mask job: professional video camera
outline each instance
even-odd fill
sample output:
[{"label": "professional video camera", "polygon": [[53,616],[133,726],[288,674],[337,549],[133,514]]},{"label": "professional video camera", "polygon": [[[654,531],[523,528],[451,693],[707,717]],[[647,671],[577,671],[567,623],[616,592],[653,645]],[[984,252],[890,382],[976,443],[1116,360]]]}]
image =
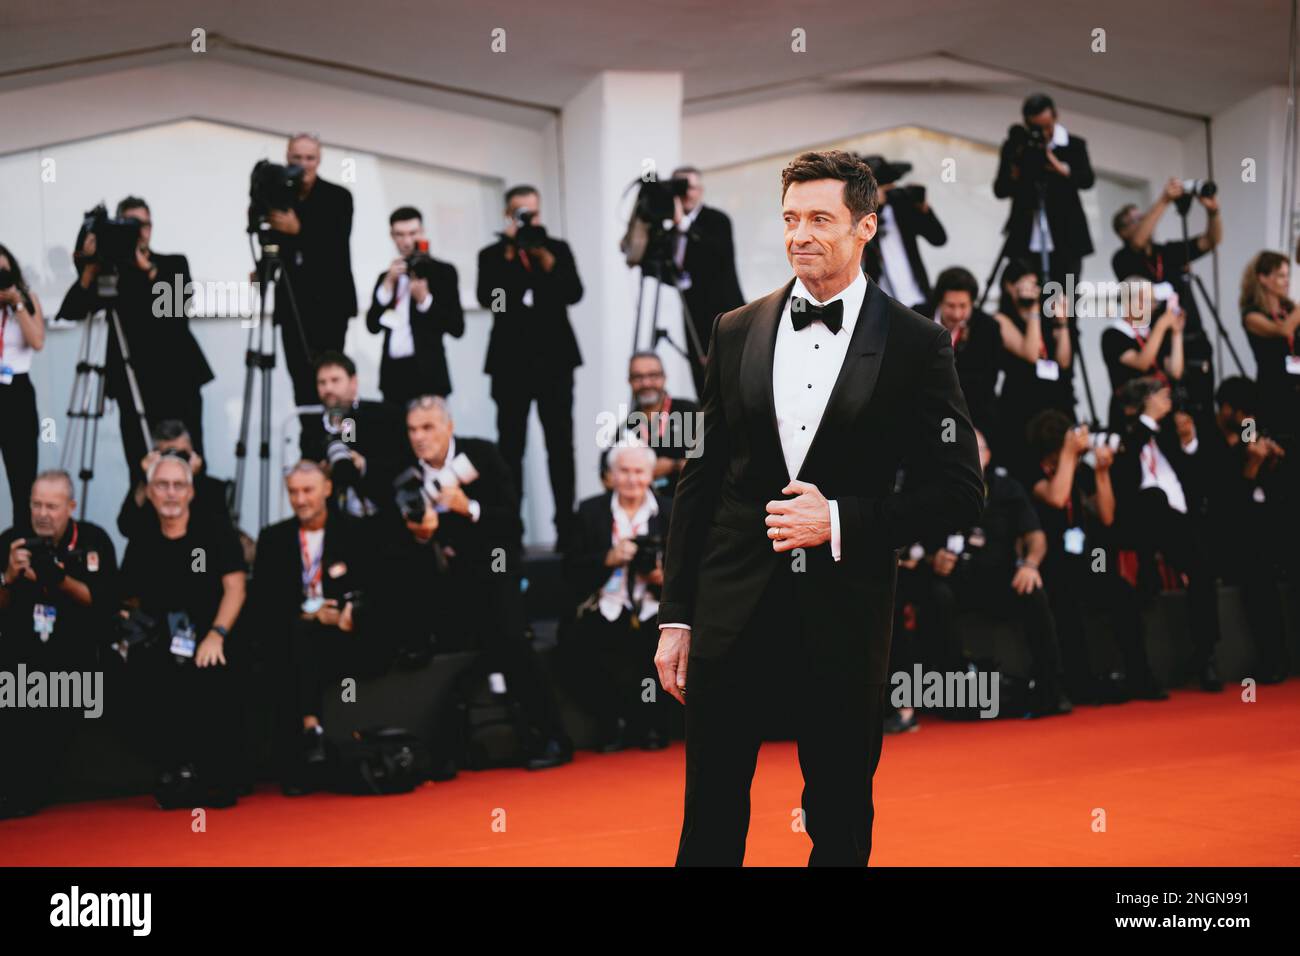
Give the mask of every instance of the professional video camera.
[{"label": "professional video camera", "polygon": [[[78,270],[89,264],[96,264],[103,273],[116,273],[126,268],[134,266],[141,228],[140,220],[129,217],[114,218],[109,216],[105,204],[101,203],[85,214],[74,247],[74,262]],[[89,234],[95,237],[95,252],[91,255],[83,254],[83,247]]]},{"label": "professional video camera", "polygon": [[637,549],[629,564],[629,573],[633,575],[644,576],[653,572],[662,559],[664,550],[664,542],[662,536],[656,535],[638,535],[633,539]]},{"label": "professional video camera", "polygon": [[544,226],[532,224],[536,214],[534,210],[519,210],[514,217],[516,231],[513,241],[516,248],[526,251],[544,246],[548,237]]},{"label": "professional video camera", "polygon": [[297,165],[285,166],[261,159],[254,166],[250,177],[249,198],[249,217],[250,231],[256,231],[257,225],[262,222],[271,211],[288,211],[296,207],[304,169]]},{"label": "professional video camera", "polygon": [[667,180],[639,180],[640,185],[621,247],[628,265],[639,265],[643,263],[661,263],[672,259],[668,239],[669,231],[665,224],[673,219],[675,211],[675,199],[684,198],[689,188],[689,180],[681,177]]},{"label": "professional video camera", "polygon": [[479,478],[479,472],[464,453],[460,453],[452,460],[427,479],[419,465],[413,466],[400,474],[394,481],[395,501],[400,512],[405,520],[414,523],[422,522],[428,507],[432,505],[442,512],[446,508],[436,505],[437,500],[443,490],[471,483]]},{"label": "professional video camera", "polygon": [[[416,240],[416,247],[411,254],[404,259],[409,277],[430,280],[433,276],[433,260],[429,253],[429,243],[427,239],[422,238]],[[536,228],[543,232],[543,241],[546,235],[540,226]]]},{"label": "professional video camera", "polygon": [[1016,123],[1009,126],[1007,138],[1013,149],[1014,159],[1024,177],[1030,180],[1039,180],[1045,175],[1047,166],[1046,155],[1047,139],[1041,127],[1032,124]]}]

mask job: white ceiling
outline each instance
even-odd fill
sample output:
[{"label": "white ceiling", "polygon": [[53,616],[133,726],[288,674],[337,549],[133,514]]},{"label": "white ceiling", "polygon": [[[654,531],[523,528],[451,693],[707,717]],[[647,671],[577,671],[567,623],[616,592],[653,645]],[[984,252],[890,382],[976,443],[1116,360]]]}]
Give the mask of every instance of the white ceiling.
[{"label": "white ceiling", "polygon": [[[1177,131],[1287,77],[1289,0],[900,0],[777,2],[773,0],[663,0],[653,5],[633,0],[473,0],[467,3],[380,0],[304,3],[227,0],[219,4],[183,0],[4,0],[0,47],[0,90],[189,56],[191,30],[201,26],[209,35],[209,56],[529,125],[541,124],[599,70],[614,69],[682,71],[687,110],[697,112],[816,85],[921,89],[937,83],[1022,94],[1032,88],[1048,88],[1068,107]],[[791,53],[791,30],[806,30],[807,53]],[[506,53],[491,52],[491,33],[498,27],[506,30]],[[1093,30],[1106,30],[1106,53],[1092,53]]]}]

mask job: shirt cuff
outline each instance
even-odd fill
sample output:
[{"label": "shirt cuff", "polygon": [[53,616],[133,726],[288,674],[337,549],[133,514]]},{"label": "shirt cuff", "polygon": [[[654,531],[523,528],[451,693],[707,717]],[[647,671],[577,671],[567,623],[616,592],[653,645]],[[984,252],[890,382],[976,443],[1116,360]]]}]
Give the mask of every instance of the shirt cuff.
[{"label": "shirt cuff", "polygon": [[433,295],[430,293],[425,296],[424,300],[417,305],[417,310],[421,312],[427,312],[433,302]]},{"label": "shirt cuff", "polygon": [[1194,437],[1192,441],[1182,447],[1184,453],[1190,455],[1195,454],[1199,446],[1199,438]]},{"label": "shirt cuff", "polygon": [[1139,415],[1139,420],[1149,429],[1154,432],[1159,432],[1159,425],[1157,421],[1145,414]]},{"label": "shirt cuff", "polygon": [[660,630],[667,628],[678,628],[690,631],[691,629],[689,625],[680,623],[662,623],[658,625]]},{"label": "shirt cuff", "polygon": [[469,500],[468,503],[469,516],[471,521],[475,523],[479,521],[481,514],[481,504],[476,500]]},{"label": "shirt cuff", "polygon": [[392,304],[393,296],[386,284],[381,282],[375,293],[375,300],[377,304],[386,308]]},{"label": "shirt cuff", "polygon": [[830,513],[831,532],[830,545],[833,559],[837,562],[841,560],[841,534],[838,504],[835,499],[828,502]]}]

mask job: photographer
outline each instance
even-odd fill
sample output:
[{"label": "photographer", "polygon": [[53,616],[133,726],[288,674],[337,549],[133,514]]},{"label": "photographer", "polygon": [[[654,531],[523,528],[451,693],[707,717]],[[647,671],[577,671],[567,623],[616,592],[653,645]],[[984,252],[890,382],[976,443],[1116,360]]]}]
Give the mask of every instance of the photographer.
[{"label": "photographer", "polygon": [[138,479],[123,501],[117,520],[118,529],[125,538],[130,539],[139,531],[151,528],[156,521],[156,515],[147,494],[148,486],[147,475],[154,462],[164,455],[172,455],[188,462],[193,475],[194,499],[191,506],[195,513],[208,515],[232,525],[227,498],[227,483],[207,475],[203,458],[195,451],[191,437],[182,422],[176,419],[168,419],[158,423],[152,430],[154,448],[141,460]]},{"label": "photographer", "polygon": [[1263,422],[1283,447],[1292,448],[1300,432],[1300,348],[1297,343],[1297,332],[1300,328],[1300,306],[1289,299],[1290,264],[1282,254],[1264,250],[1256,255],[1244,270],[1239,303],[1244,327],[1257,364],[1257,380],[1261,391]]},{"label": "photographer", "polygon": [[912,169],[910,163],[889,163],[883,156],[874,155],[863,158],[877,178],[879,206],[878,229],[874,240],[865,247],[864,270],[891,296],[920,313],[930,315],[932,310],[932,293],[926,269],[917,245],[918,235],[935,247],[943,246],[947,239],[946,232],[927,201],[925,187],[920,185],[899,185],[898,180]]},{"label": "photographer", "polygon": [[[96,645],[110,621],[116,597],[117,571],[115,551],[109,536],[95,525],[72,518],[76,508],[72,479],[63,471],[46,471],[37,476],[30,490],[29,519],[0,534],[0,555],[6,563],[0,588],[0,669],[12,671],[21,663],[32,673],[82,672],[96,669]],[[0,818],[32,814],[49,801],[63,756],[83,711],[65,708],[7,708],[0,709]]]},{"label": "photographer", "polygon": [[[292,136],[287,144],[286,163],[303,169],[296,204],[289,210],[271,210],[265,219],[284,245],[281,251],[284,273],[292,288],[292,297],[278,286],[275,293],[274,320],[281,328],[286,366],[293,384],[295,405],[310,405],[315,399],[313,359],[319,352],[343,350],[349,320],[357,314],[357,299],[350,257],[350,234],[353,216],[353,198],[348,188],[320,179],[321,143],[313,134],[301,133]],[[291,304],[295,305],[310,354],[304,354]]]},{"label": "photographer", "polygon": [[0,420],[6,424],[0,431],[0,454],[3,458],[12,501],[12,515],[16,525],[28,505],[31,486],[37,471],[39,419],[37,412],[35,391],[29,376],[33,353],[43,348],[45,335],[44,318],[39,300],[26,284],[16,259],[5,246],[0,245]]},{"label": "photographer", "polygon": [[388,540],[394,543],[392,579],[399,593],[394,619],[406,628],[400,640],[407,649],[427,645],[430,628],[436,636],[438,651],[477,650],[482,654],[483,673],[502,672],[531,727],[525,745],[528,769],[545,769],[570,761],[573,747],[564,734],[555,701],[525,635],[525,617],[519,583],[520,553],[519,499],[513,488],[510,470],[491,441],[455,435],[451,414],[443,398],[427,395],[409,404],[406,420],[413,465],[400,475],[395,487],[398,503]]},{"label": "photographer", "polygon": [[514,485],[522,495],[524,450],[530,408],[535,400],[545,439],[557,534],[563,542],[572,513],[575,484],[573,436],[573,370],[583,363],[566,308],[582,299],[583,289],[570,248],[564,241],[548,236],[541,224],[538,191],[529,185],[512,187],[505,195],[505,226],[500,240],[480,251],[478,261],[477,298],[481,306],[492,311],[493,322],[485,368],[492,381],[490,390],[497,407],[498,441]]},{"label": "photographer", "polygon": [[357,677],[380,670],[383,657],[363,622],[362,602],[371,589],[375,555],[362,525],[351,518],[333,513],[326,505],[332,491],[329,477],[317,462],[303,459],[290,470],[285,481],[294,517],[265,528],[259,536],[250,592],[249,617],[255,636],[264,645],[283,695],[276,702],[278,735],[277,746],[283,789],[287,795],[300,795],[320,785],[319,772],[327,762],[321,718],[326,691],[343,675]]},{"label": "photographer", "polygon": [[317,396],[324,409],[318,416],[305,415],[301,445],[303,457],[327,464],[332,480],[333,492],[332,503],[339,510],[354,517],[369,517],[389,507],[391,483],[408,451],[399,414],[385,403],[360,399],[356,367],[350,358],[339,352],[322,352],[314,361]]},{"label": "photographer", "polygon": [[637,352],[629,361],[629,381],[637,407],[626,424],[626,431],[653,449],[656,459],[652,475],[655,492],[670,498],[695,442],[702,441],[703,432],[698,405],[693,401],[670,396],[666,389],[666,377],[660,356],[653,352]]},{"label": "photographer", "polygon": [[[640,445],[626,444],[613,447],[609,456],[615,490],[585,500],[579,507],[573,546],[565,556],[565,574],[577,608],[566,650],[588,705],[600,724],[599,752],[622,751],[630,740],[650,751],[669,745],[667,698],[657,694],[653,658],[658,641],[658,599],[663,580],[662,549],[668,526],[670,501],[656,495],[650,486],[656,460],[653,450]],[[649,702],[643,697],[647,679],[656,693]]]},{"label": "photographer", "polygon": [[[745,303],[736,272],[733,232],[730,218],[720,210],[702,204],[703,189],[700,170],[691,166],[681,166],[674,170],[671,179],[686,181],[684,196],[674,196],[673,231],[673,258],[679,274],[678,286],[681,290],[701,347],[707,352],[713,320],[718,314],[737,308]],[[704,356],[695,354],[695,337],[686,335],[696,395],[702,395]]]},{"label": "photographer", "polygon": [[[1093,445],[1086,425],[1076,427],[1061,411],[1047,410],[1035,416],[1028,425],[1028,442],[1040,466],[1040,476],[1030,489],[1049,545],[1042,570],[1060,640],[1067,692],[1075,705],[1124,702],[1130,699],[1159,700],[1168,699],[1151,672],[1146,651],[1142,619],[1136,592],[1117,572],[1116,551],[1108,546],[1108,530],[1115,522],[1116,501],[1109,474],[1115,455],[1108,444]],[[1092,673],[1084,627],[1086,609],[1095,607],[1105,611],[1125,665],[1124,674],[1099,678]],[[1095,565],[1097,548],[1110,559],[1100,571]],[[1092,449],[1095,471],[1082,459]]]},{"label": "photographer", "polygon": [[122,565],[120,593],[134,614],[123,612],[147,633],[146,639],[127,647],[127,669],[133,686],[138,732],[159,775],[154,796],[161,808],[233,806],[236,801],[235,766],[239,744],[238,690],[228,662],[228,639],[244,604],[246,579],[241,546],[233,528],[191,511],[194,493],[192,472],[186,460],[164,455],[152,465],[148,474],[148,495],[158,521],[134,536],[128,544]]},{"label": "photographer", "polygon": [[[118,337],[109,328],[105,374],[107,394],[117,403],[125,458],[128,463],[140,462],[148,450],[136,420],[142,416],[150,429],[165,418],[182,420],[199,454],[203,451],[202,386],[215,377],[188,325],[192,287],[187,258],[181,254],[160,254],[151,249],[152,215],[147,203],[139,197],[127,197],[117,205],[117,219],[138,221],[136,245],[128,261],[105,261],[95,230],[85,228],[75,260],[80,274],[66,295],[57,315],[62,319],[84,321],[107,302],[117,313],[144,409],[136,409]],[[99,279],[117,272],[117,299],[101,300],[98,294]]]},{"label": "photographer", "polygon": [[[967,269],[954,266],[940,273],[935,284],[936,319],[951,335],[957,373],[974,426],[986,434],[996,433],[996,398],[995,389],[1002,360],[1002,340],[1000,322],[974,307],[978,294],[977,280]],[[1010,324],[1010,319],[1004,316],[1003,321]]]},{"label": "photographer", "polygon": [[1152,283],[1135,276],[1125,280],[1126,291],[1123,316],[1114,318],[1102,334],[1101,349],[1109,374],[1112,390],[1108,425],[1112,430],[1121,431],[1128,427],[1115,395],[1130,381],[1150,374],[1170,384],[1182,381],[1185,367],[1184,341],[1188,315],[1180,306],[1180,298],[1175,294],[1157,307]]},{"label": "photographer", "polygon": [[1175,411],[1169,387],[1156,378],[1137,378],[1120,389],[1120,403],[1138,409],[1122,442],[1113,470],[1119,525],[1126,541],[1136,548],[1152,583],[1155,552],[1160,552],[1166,563],[1186,575],[1194,662],[1199,675],[1201,689],[1208,692],[1222,690],[1214,653],[1219,637],[1217,584],[1202,515],[1207,481],[1205,455],[1198,455],[1199,444],[1195,422],[1187,412]]},{"label": "photographer", "polygon": [[[1036,262],[1042,250],[1048,252],[1048,278],[1064,285],[1068,274],[1080,274],[1082,259],[1094,251],[1078,191],[1093,187],[1095,179],[1084,139],[1069,134],[1059,120],[1052,98],[1039,93],[1027,97],[1022,106],[1023,124],[1012,125],[1003,144],[993,189],[996,198],[1013,200],[1003,232],[1008,237],[1004,253],[1011,258],[1029,258]],[[1045,213],[1046,229],[1039,214],[1040,208]]]},{"label": "photographer", "polygon": [[1176,295],[1186,315],[1185,330],[1188,383],[1200,404],[1208,408],[1213,382],[1211,371],[1212,349],[1202,325],[1190,275],[1190,264],[1216,247],[1222,240],[1223,230],[1217,195],[1198,190],[1196,196],[1206,212],[1207,228],[1203,233],[1190,237],[1186,245],[1180,240],[1163,243],[1154,243],[1152,237],[1159,221],[1172,202],[1185,211],[1190,201],[1183,182],[1171,177],[1152,207],[1143,214],[1133,203],[1123,206],[1113,218],[1113,228],[1124,244],[1112,257],[1112,265],[1117,281],[1136,276],[1153,283],[1154,298],[1163,302]]},{"label": "photographer", "polygon": [[1039,571],[1047,551],[1046,538],[1024,488],[1001,467],[990,468],[991,452],[983,435],[977,432],[980,460],[985,473],[985,505],[975,526],[955,531],[942,539],[923,543],[930,576],[921,601],[923,614],[928,611],[934,644],[944,649],[943,658],[952,662],[962,645],[958,622],[958,613],[979,610],[1002,622],[1014,622],[1020,627],[1030,653],[1034,689],[1029,706],[1031,716],[1038,717],[1069,713],[1073,706],[1060,685],[1060,662],[1056,626]]},{"label": "photographer", "polygon": [[380,372],[380,389],[386,402],[402,410],[408,401],[423,394],[450,395],[452,388],[442,336],[460,337],[466,329],[455,267],[429,255],[421,213],[413,207],[403,206],[390,215],[390,234],[399,255],[377,280],[365,322],[370,333],[384,333]]}]

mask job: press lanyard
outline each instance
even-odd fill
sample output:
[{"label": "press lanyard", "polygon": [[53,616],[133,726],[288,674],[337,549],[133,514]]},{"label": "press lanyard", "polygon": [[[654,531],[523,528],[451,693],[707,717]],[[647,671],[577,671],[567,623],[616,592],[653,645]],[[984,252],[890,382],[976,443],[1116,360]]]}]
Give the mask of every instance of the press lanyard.
[{"label": "press lanyard", "polygon": [[306,530],[300,527],[299,534],[303,569],[302,574],[303,587],[305,595],[309,597],[319,595],[322,576],[323,549],[324,545],[322,538],[321,553],[313,559],[310,553]]}]

